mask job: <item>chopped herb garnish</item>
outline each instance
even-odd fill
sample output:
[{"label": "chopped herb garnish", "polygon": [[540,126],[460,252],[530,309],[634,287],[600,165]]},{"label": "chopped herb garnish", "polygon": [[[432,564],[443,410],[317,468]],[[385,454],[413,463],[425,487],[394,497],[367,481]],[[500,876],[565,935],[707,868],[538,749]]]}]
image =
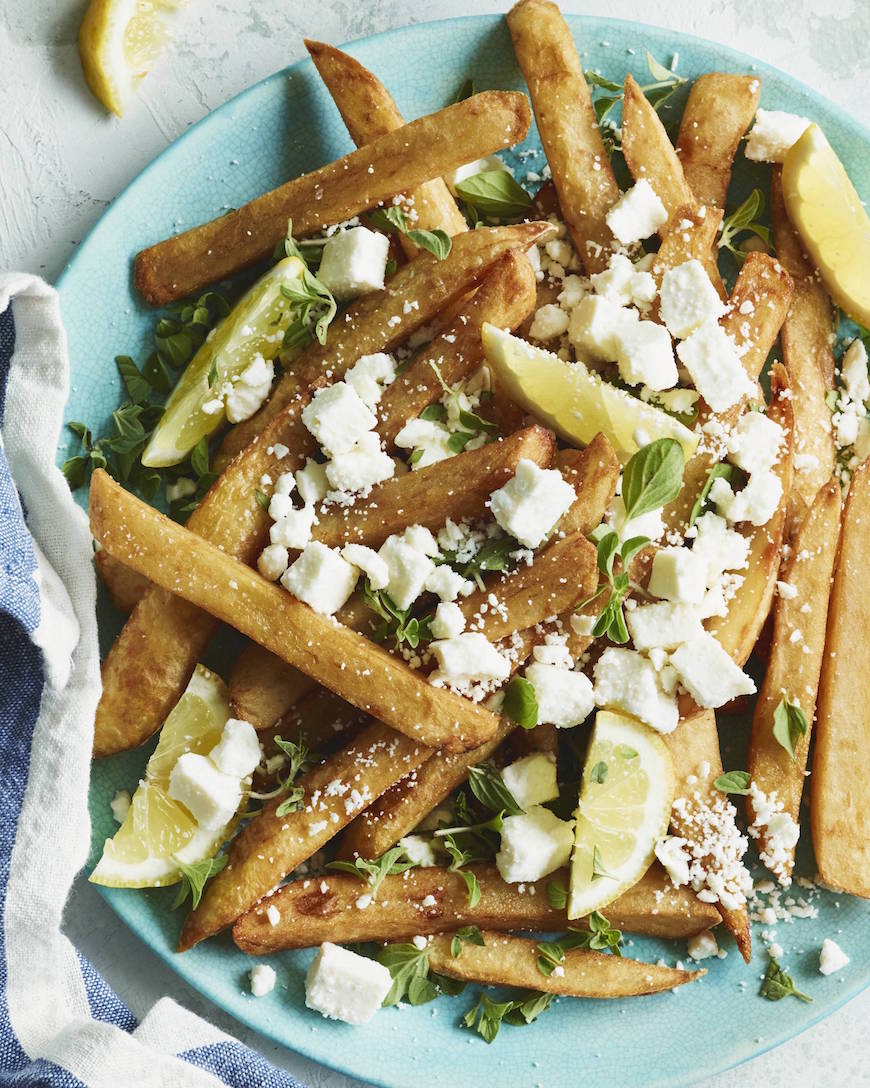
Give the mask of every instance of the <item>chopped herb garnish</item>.
[{"label": "chopped herb garnish", "polygon": [[548,902],[554,909],[561,910],[566,909],[568,893],[566,888],[562,882],[557,880],[550,880],[546,886],[546,891]]},{"label": "chopped herb garnish", "polygon": [[590,772],[591,781],[597,784],[602,784],[606,781],[608,773],[608,767],[606,762],[600,761],[593,766]]},{"label": "chopped herb garnish", "polygon": [[774,957],[770,956],[769,962],[760,989],[760,995],[771,1001],[777,1001],[789,996],[793,996],[806,1003],[811,1003],[813,999],[809,996],[797,990],[792,979],[780,966]]},{"label": "chopped herb garnish", "polygon": [[[653,82],[641,86],[641,89],[657,113],[674,93],[686,80],[659,62],[647,51],[646,57],[649,70],[653,78]],[[586,79],[593,94],[593,106],[599,125],[603,123],[613,108],[623,100],[623,85],[608,79],[595,72],[585,71]]]},{"label": "chopped herb garnish", "polygon": [[728,250],[741,265],[748,254],[734,242],[738,235],[748,232],[761,239],[767,247],[771,248],[771,234],[769,228],[757,221],[764,210],[765,202],[763,192],[756,187],[751,193],[736,209],[725,215],[722,224],[718,246]]},{"label": "chopped herb garnish", "polygon": [[783,698],[775,709],[773,717],[773,736],[786,751],[794,762],[796,760],[795,745],[800,738],[807,735],[809,726],[806,716],[800,706],[790,703],[787,699]]},{"label": "chopped herb garnish", "polygon": [[377,624],[372,633],[372,638],[379,643],[394,638],[397,649],[405,642],[413,649],[417,649],[421,642],[432,641],[431,623],[433,617],[429,616],[420,618],[412,616],[411,609],[399,609],[384,590],[373,590],[367,577],[363,582],[362,595],[365,604],[381,617],[381,623]]},{"label": "chopped herb garnish", "polygon": [[593,848],[592,871],[592,880],[603,877],[614,878],[612,874],[604,867],[600,851],[598,846],[594,844]]},{"label": "chopped herb garnish", "polygon": [[492,764],[484,763],[469,768],[468,781],[473,794],[484,807],[492,811],[512,815],[521,815],[524,811],[518,804],[504,782],[500,773]]},{"label": "chopped herb garnish", "polygon": [[639,517],[643,514],[660,508],[677,497],[682,487],[685,458],[680,444],[673,438],[663,438],[654,441],[643,447],[628,461],[623,472],[622,495],[626,520]]},{"label": "chopped herb garnish", "polygon": [[735,466],[724,462],[713,465],[709,471],[703,487],[692,508],[688,522],[689,528],[693,526],[707,504],[712,487],[715,480],[721,478],[731,482],[739,482],[744,478],[744,474]]},{"label": "chopped herb garnish", "polygon": [[452,247],[452,240],[444,230],[438,229],[432,231],[410,228],[405,213],[401,207],[393,205],[373,210],[369,215],[369,220],[373,226],[387,233],[396,232],[405,236],[417,246],[434,255],[438,260],[442,260],[448,256]]},{"label": "chopped herb garnish", "polygon": [[456,184],[456,191],[458,196],[472,213],[472,218],[489,221],[507,222],[520,220],[526,215],[531,204],[531,197],[516,181],[507,170],[496,169],[485,171],[471,176]]},{"label": "chopped herb garnish", "polygon": [[394,1005],[403,1000],[406,996],[412,1005],[424,1004],[437,996],[435,984],[428,978],[429,966],[429,951],[427,947],[419,949],[413,944],[389,944],[379,951],[377,958],[380,963],[387,967],[393,980],[393,984],[383,1002],[383,1007]]},{"label": "chopped herb garnish", "polygon": [[415,867],[416,863],[409,861],[404,855],[404,847],[395,846],[385,852],[380,858],[373,860],[358,858],[352,862],[344,861],[334,861],[327,864],[327,869],[353,874],[369,883],[372,899],[376,899],[380,887],[386,876],[401,873]]},{"label": "chopped herb garnish", "polygon": [[460,955],[463,943],[467,943],[483,947],[485,943],[482,934],[477,926],[471,925],[459,928],[451,940],[451,954],[454,958]]},{"label": "chopped herb garnish", "polygon": [[524,677],[514,676],[505,688],[502,709],[505,714],[523,728],[528,730],[534,728],[538,722],[538,704],[534,688],[531,682]]},{"label": "chopped herb garnish", "polygon": [[736,770],[724,773],[716,778],[713,784],[716,789],[727,794],[735,794],[745,795],[749,794],[750,773],[745,771]]},{"label": "chopped herb garnish", "polygon": [[192,909],[196,909],[199,905],[206,882],[224,868],[228,862],[228,855],[225,854],[188,864],[183,862],[174,856],[173,858],[181,873],[181,884],[170,909],[176,909],[184,903],[189,895],[191,900]]}]

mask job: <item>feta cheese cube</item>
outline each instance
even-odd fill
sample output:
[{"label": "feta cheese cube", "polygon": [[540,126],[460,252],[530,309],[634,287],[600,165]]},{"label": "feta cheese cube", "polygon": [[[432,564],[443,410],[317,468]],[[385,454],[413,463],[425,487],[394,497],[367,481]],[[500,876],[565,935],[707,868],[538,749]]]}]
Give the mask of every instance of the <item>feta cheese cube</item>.
[{"label": "feta cheese cube", "polygon": [[555,754],[547,752],[534,752],[504,767],[501,778],[519,806],[524,809],[556,799],[559,795]]},{"label": "feta cheese cube", "polygon": [[110,803],[113,818],[118,824],[122,824],[128,815],[131,804],[131,793],[127,790],[117,790]]},{"label": "feta cheese cube", "polygon": [[411,604],[423,591],[426,581],[436,567],[431,558],[409,541],[406,534],[399,535],[395,534],[387,538],[378,553],[387,566],[388,574],[387,592],[399,609],[407,609]]},{"label": "feta cheese cube", "polygon": [[232,423],[241,422],[251,417],[261,406],[270,393],[274,374],[274,363],[257,353],[249,365],[232,384],[225,397],[226,418]]},{"label": "feta cheese cube", "polygon": [[706,320],[717,320],[724,313],[725,307],[714,287],[704,266],[695,258],[666,271],[662,278],[660,292],[660,315],[671,335],[679,339],[685,339]]},{"label": "feta cheese cube", "polygon": [[696,536],[692,550],[693,554],[704,560],[706,572],[706,586],[713,586],[724,572],[745,569],[748,563],[749,541],[738,532],[728,528],[724,519],[713,512],[707,512],[697,519],[695,524]]},{"label": "feta cheese cube", "polygon": [[811,123],[807,118],[782,111],[758,109],[754,124],[748,135],[744,151],[746,158],[754,161],[783,162],[786,153],[801,136]]},{"label": "feta cheese cube", "polygon": [[592,362],[603,362],[615,360],[618,347],[618,336],[626,326],[638,321],[638,314],[633,310],[621,308],[608,299],[598,295],[586,295],[572,311],[568,331],[570,341],[580,359]]},{"label": "feta cheese cube", "polygon": [[760,470],[752,473],[743,489],[735,494],[729,482],[723,478],[716,479],[709,493],[719,512],[730,522],[734,523],[748,521],[757,527],[766,524],[774,514],[782,497],[782,483],[776,474],[768,470]]},{"label": "feta cheese cube", "polygon": [[439,553],[439,546],[431,531],[418,523],[407,527],[402,535],[408,544],[429,557],[437,557]]},{"label": "feta cheese cube", "polygon": [[286,570],[289,562],[289,555],[288,550],[285,546],[278,544],[269,544],[263,550],[257,560],[258,569],[262,576],[271,581],[277,581]]},{"label": "feta cheese cube", "polygon": [[376,417],[347,382],[339,381],[330,386],[317,390],[309,404],[302,410],[302,422],[329,456],[333,457],[351,450],[362,436],[376,427]]},{"label": "feta cheese cube", "polygon": [[[298,509],[290,508],[289,512],[274,522],[270,529],[270,540],[272,544],[298,550],[304,548],[311,539],[313,525],[315,518],[315,512],[313,506],[306,506]],[[276,501],[274,496],[272,502]]]},{"label": "feta cheese cube", "polygon": [[680,646],[670,655],[670,662],[679,674],[680,680],[700,707],[717,708],[741,695],[753,694],[756,690],[754,682],[740,668],[712,635],[706,632]]},{"label": "feta cheese cube", "polygon": [[820,951],[819,962],[819,972],[826,976],[835,973],[849,964],[850,959],[835,941],[829,938],[825,938]]},{"label": "feta cheese cube", "polygon": [[633,263],[623,254],[614,254],[611,258],[607,270],[593,275],[589,278],[597,295],[603,296],[620,307],[630,305],[632,301],[632,283],[635,273]]},{"label": "feta cheese cube", "polygon": [[317,541],[311,541],[281,578],[281,584],[292,594],[318,612],[331,616],[344,605],[354,591],[358,577],[357,568],[346,561],[338,552]]},{"label": "feta cheese cube", "polygon": [[653,390],[665,390],[677,384],[678,376],[670,335],[664,327],[651,321],[625,322],[617,336],[616,360],[620,376],[628,385],[644,385]]},{"label": "feta cheese cube", "polygon": [[356,492],[364,490],[393,477],[395,470],[395,465],[391,457],[381,449],[379,434],[373,430],[362,435],[351,449],[343,453],[334,455],[326,465],[326,476],[331,487],[337,491]]},{"label": "feta cheese cube", "polygon": [[664,601],[656,603],[642,605],[626,613],[626,621],[635,648],[639,651],[661,648],[670,649],[701,634],[703,630],[695,607],[688,604]]},{"label": "feta cheese cube", "polygon": [[532,657],[535,662],[547,665],[556,666],[564,670],[572,670],[575,662],[565,642],[566,636],[553,638],[549,636],[550,640],[534,646],[532,652]]},{"label": "feta cheese cube", "polygon": [[593,670],[595,705],[624,712],[637,718],[659,732],[666,733],[672,732],[677,726],[679,715],[676,699],[663,690],[657,673],[651,662],[635,651],[610,647],[602,654]]},{"label": "feta cheese cube", "polygon": [[462,633],[465,629],[466,623],[464,615],[459,606],[451,602],[441,602],[436,608],[434,617],[431,624],[431,631],[434,639],[450,639]]},{"label": "feta cheese cube", "polygon": [[702,600],[706,589],[706,562],[689,548],[669,546],[660,549],[654,556],[648,588],[651,595],[671,601],[697,604]]},{"label": "feta cheese cube", "polygon": [[851,412],[840,412],[833,416],[835,440],[837,447],[841,449],[854,444],[858,436],[859,426],[859,416]]},{"label": "feta cheese cube", "polygon": [[277,975],[274,969],[270,966],[266,964],[256,964],[249,973],[251,994],[256,997],[264,996],[273,990],[276,984]]},{"label": "feta cheese cube", "polygon": [[534,662],[525,668],[525,678],[533,685],[538,706],[538,723],[543,724],[552,724],[559,728],[571,728],[583,722],[594,707],[592,684],[585,674],[548,664]]},{"label": "feta cheese cube", "polygon": [[242,799],[242,793],[239,778],[222,773],[208,757],[196,753],[188,752],[181,755],[170,772],[169,797],[185,806],[201,828],[216,830],[226,825],[234,815]]},{"label": "feta cheese cube", "polygon": [[400,449],[410,449],[421,452],[413,462],[412,469],[418,470],[454,456],[454,451],[449,446],[451,434],[439,421],[418,419],[407,421],[395,437],[395,446]]},{"label": "feta cheese cube", "polygon": [[557,469],[543,469],[531,460],[523,458],[518,463],[514,476],[502,487],[493,492],[490,498],[490,507],[498,525],[528,548],[537,548],[576,499],[575,491]]},{"label": "feta cheese cube", "polygon": [[368,408],[373,409],[380,402],[383,390],[393,382],[396,376],[396,360],[390,355],[382,352],[360,357],[357,361],[345,374],[344,380],[351,385]]},{"label": "feta cheese cube", "polygon": [[337,232],[330,237],[323,248],[321,263],[318,272],[318,278],[332,293],[337,299],[344,300],[375,291],[383,289],[389,246],[388,236],[361,226]]},{"label": "feta cheese cube", "polygon": [[443,603],[453,601],[468,584],[464,578],[447,565],[443,564],[437,567],[430,573],[425,582],[424,587],[426,591],[436,594]]},{"label": "feta cheese cube", "polygon": [[561,289],[556,299],[562,309],[569,311],[577,306],[586,293],[586,287],[584,279],[577,275],[568,275],[561,282]]},{"label": "feta cheese cube", "polygon": [[668,214],[661,200],[646,179],[640,179],[633,187],[623,194],[606,215],[606,223],[617,240],[626,246],[649,237],[667,222]]},{"label": "feta cheese cube", "polygon": [[[325,465],[317,462],[311,458],[307,458],[304,468],[296,471],[295,476],[295,482],[303,502],[307,506],[315,505],[324,499],[329,489]],[[279,485],[285,477],[291,477],[289,473],[279,478]]]},{"label": "feta cheese cube", "polygon": [[431,642],[429,648],[439,667],[429,675],[430,682],[462,686],[471,683],[506,680],[510,674],[511,665],[509,659],[504,655],[480,632],[464,632],[447,639],[441,639]]},{"label": "feta cheese cube", "polygon": [[840,366],[841,379],[850,399],[861,404],[870,399],[870,378],[868,378],[868,358],[866,348],[861,338],[856,338],[851,343],[841,359]]},{"label": "feta cheese cube", "polygon": [[307,1007],[319,1012],[325,1017],[356,1025],[368,1023],[380,1008],[392,985],[392,978],[388,969],[378,962],[331,943],[323,942],[307,973],[305,985]]},{"label": "feta cheese cube", "polygon": [[502,877],[507,883],[539,880],[568,862],[573,845],[573,821],[562,821],[547,809],[534,805],[523,815],[511,816],[504,818],[500,850],[496,857],[496,865]]},{"label": "feta cheese cube", "polygon": [[223,728],[220,741],[209,751],[209,757],[216,767],[225,774],[243,779],[252,774],[261,761],[262,753],[257,733],[251,723],[241,719],[229,718]]},{"label": "feta cheese cube", "polygon": [[389,578],[389,572],[386,562],[377,552],[367,546],[356,544],[347,544],[341,550],[341,556],[347,562],[358,568],[366,575],[373,590],[383,589],[387,586]]},{"label": "feta cheese cube", "polygon": [[749,473],[770,469],[777,462],[784,439],[783,429],[778,423],[761,412],[749,411],[741,416],[728,439],[729,460],[743,470]]},{"label": "feta cheese cube", "polygon": [[718,956],[719,950],[715,934],[708,929],[703,932],[690,936],[688,940],[688,954],[693,960],[698,961],[709,958]]},{"label": "feta cheese cube", "polygon": [[563,335],[567,331],[570,319],[568,313],[556,304],[548,303],[537,309],[529,331],[529,338],[544,341]]},{"label": "feta cheese cube", "polygon": [[733,341],[715,319],[708,319],[696,328],[690,335],[677,346],[677,355],[687,370],[695,387],[711,409],[715,412],[725,411],[744,397],[752,394],[753,388],[742,365]]},{"label": "feta cheese cube", "polygon": [[420,835],[412,834],[399,839],[397,845],[402,847],[409,861],[422,867],[431,867],[438,865],[438,859],[432,844],[430,840]]}]

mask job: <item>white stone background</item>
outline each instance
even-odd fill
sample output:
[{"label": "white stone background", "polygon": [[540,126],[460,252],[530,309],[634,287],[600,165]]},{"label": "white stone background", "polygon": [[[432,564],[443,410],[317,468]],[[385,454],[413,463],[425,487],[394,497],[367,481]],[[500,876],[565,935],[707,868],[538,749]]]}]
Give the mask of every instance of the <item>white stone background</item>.
[{"label": "white stone background", "polygon": [[[91,98],[81,76],[75,37],[87,0],[0,0],[0,270],[21,269],[55,279],[102,210],[163,148],[204,115],[241,90],[303,55],[302,35],[339,43],[400,25],[456,15],[504,12],[509,0],[429,0],[427,4],[382,0],[198,0],[180,19],[175,44],[146,81],[122,121],[108,117]],[[638,0],[610,0],[607,14],[668,26],[737,47],[787,71],[821,91],[865,122],[870,116],[870,2],[866,0],[669,0],[668,4]],[[75,890],[67,911],[66,930],[139,1017],[163,994],[169,994],[288,1069],[313,1088],[360,1088],[352,1082],[273,1044],[229,1019],[178,979],[128,932],[90,886],[82,882]],[[870,1085],[870,990],[830,1018],[790,1042],[730,1072],[698,1082],[706,1088],[804,1088]],[[562,0],[565,11],[601,13],[598,6],[581,0]],[[698,1054],[698,1075],[703,1077],[703,1040],[685,1040]],[[668,1028],[680,1037],[677,1023]]]}]

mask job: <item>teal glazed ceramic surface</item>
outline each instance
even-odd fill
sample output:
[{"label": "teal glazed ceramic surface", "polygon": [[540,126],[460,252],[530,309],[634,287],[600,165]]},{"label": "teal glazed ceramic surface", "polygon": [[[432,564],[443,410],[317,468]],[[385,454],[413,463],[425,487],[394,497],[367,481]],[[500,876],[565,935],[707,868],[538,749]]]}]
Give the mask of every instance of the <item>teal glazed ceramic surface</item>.
[{"label": "teal glazed ceramic surface", "polygon": [[[182,917],[169,909],[173,891],[104,891],[119,917],[186,980],[226,1011],[266,1035],[338,1071],[390,1088],[470,1088],[493,1083],[509,1088],[630,1088],[689,1084],[771,1048],[825,1016],[870,982],[870,903],[824,892],[817,896],[818,917],[776,927],[784,963],[814,1003],[767,1002],[756,995],[767,957],[756,925],[754,962],[747,968],[726,938],[727,959],[707,961],[708,976],[679,992],[616,1002],[559,1000],[533,1027],[504,1029],[491,1047],[459,1024],[474,999],[473,991],[417,1008],[384,1010],[364,1029],[331,1022],[304,1008],[303,979],[314,952],[287,953],[272,958],[280,983],[265,999],[250,997],[246,976],[254,961],[234,948],[227,934],[179,957],[173,951]],[[170,147],[111,205],[58,281],[73,367],[67,419],[83,419],[97,430],[122,398],[113,358],[121,352],[143,360],[154,317],[133,293],[131,257],[145,245],[221,214],[288,179],[345,153],[352,147],[337,112],[309,61],[270,77],[213,112]],[[584,65],[620,81],[627,70],[646,83],[645,50],[667,63],[679,52],[678,73],[690,78],[714,69],[757,73],[763,80],[762,105],[804,114],[821,123],[865,200],[870,198],[870,132],[797,81],[733,50],[664,30],[612,20],[568,16]],[[386,81],[407,118],[426,114],[453,100],[464,79],[473,75],[477,88],[524,88],[503,19],[476,17],[404,28],[351,44],[349,51]],[[151,747],[97,763],[92,778],[93,864],[104,838],[115,830],[108,803],[117,788],[134,788]],[[826,979],[817,972],[818,950],[825,935],[834,937],[853,959],[846,971]],[[726,766],[745,766],[746,723],[722,718]],[[686,946],[634,938],[627,954],[650,960],[686,958]],[[765,175],[739,158],[730,195],[732,205]],[[100,614],[102,638],[107,645],[120,620],[104,602]],[[815,871],[806,831],[798,871],[811,877]],[[516,164],[519,177],[544,165],[541,156]],[[219,668],[233,637],[227,636],[209,660]],[[679,119],[685,88],[664,117],[669,124]],[[539,147],[534,129],[523,148]],[[57,451],[59,464],[70,454],[66,444]]]}]

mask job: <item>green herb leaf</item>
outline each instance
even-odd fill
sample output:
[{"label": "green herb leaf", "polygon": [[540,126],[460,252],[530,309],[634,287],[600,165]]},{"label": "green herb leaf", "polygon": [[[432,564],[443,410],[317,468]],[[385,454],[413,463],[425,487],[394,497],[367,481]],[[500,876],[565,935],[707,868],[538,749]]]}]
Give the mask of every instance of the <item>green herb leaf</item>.
[{"label": "green herb leaf", "polygon": [[399,233],[406,236],[416,245],[434,255],[438,260],[442,260],[448,256],[452,247],[452,240],[446,232],[440,229],[430,231],[421,229],[409,228],[406,216],[402,208],[396,205],[391,205],[372,211],[369,215],[369,221],[376,227],[387,233]]},{"label": "green herb leaf", "polygon": [[482,172],[465,179],[456,185],[457,196],[483,219],[498,219],[502,222],[521,219],[527,212],[531,204],[531,197],[515,180],[508,171],[496,169]]},{"label": "green herb leaf", "polygon": [[481,891],[478,878],[475,873],[461,869],[456,869],[466,885],[468,896],[468,906],[472,908],[476,907],[480,900],[481,896]]},{"label": "green herb leaf", "polygon": [[618,746],[616,749],[617,754],[623,759],[628,760],[638,757],[638,752],[629,746],[623,744]]},{"label": "green herb leaf", "polygon": [[716,789],[727,794],[729,793],[745,795],[749,794],[750,773],[745,771],[736,770],[724,773],[716,778],[713,784]]},{"label": "green herb leaf", "polygon": [[463,101],[475,94],[475,86],[474,79],[469,77],[462,84],[454,101],[456,103]]},{"label": "green herb leaf", "polygon": [[603,877],[613,878],[613,874],[604,868],[599,847],[594,844],[593,849],[592,876],[593,880]]},{"label": "green herb leaf", "polygon": [[447,442],[447,448],[454,453],[459,453],[463,452],[468,443],[476,436],[473,433],[464,431],[454,431],[450,436]]},{"label": "green herb leaf", "polygon": [[601,785],[606,781],[608,773],[608,767],[606,762],[600,761],[592,767],[590,774],[591,781]]},{"label": "green herb leaf", "polygon": [[406,859],[398,860],[404,856],[404,848],[400,846],[395,846],[385,852],[380,858],[373,860],[358,858],[353,862],[335,861],[328,863],[326,868],[330,870],[347,872],[358,876],[369,884],[372,900],[376,899],[380,887],[387,875],[399,874],[415,867],[417,864]]},{"label": "green herb leaf", "polygon": [[151,386],[141,373],[132,358],[128,356],[121,355],[114,357],[117,367],[131,401],[136,404],[147,401],[151,393]]},{"label": "green herb leaf", "polygon": [[[377,958],[380,963],[387,967],[393,980],[393,984],[383,1002],[383,1007],[391,1006],[403,1000],[414,980],[427,978],[429,967],[429,948],[418,949],[414,944],[389,944],[379,951]],[[429,1000],[417,987],[414,992],[418,999],[422,996]]]},{"label": "green herb leaf", "polygon": [[764,210],[765,202],[763,192],[756,187],[741,205],[726,215],[723,219],[718,247],[728,249],[741,265],[747,255],[735,242],[738,235],[749,232],[762,240],[769,249],[771,245],[771,236],[769,228],[757,221]]},{"label": "green herb leaf", "polygon": [[468,410],[461,410],[459,413],[459,422],[465,427],[477,433],[484,432],[488,434],[497,434],[499,430],[498,425]]},{"label": "green herb leaf", "polygon": [[631,561],[639,551],[651,543],[650,538],[643,536],[638,536],[629,539],[623,543],[620,552],[624,568],[627,568]]},{"label": "green herb leaf", "polygon": [[473,925],[468,925],[457,930],[451,942],[451,954],[454,958],[460,955],[463,943],[467,943],[479,946],[484,946],[484,939],[478,927]]},{"label": "green herb leaf", "polygon": [[739,471],[736,466],[723,462],[712,465],[708,473],[705,483],[692,508],[688,523],[691,528],[706,506],[712,486],[716,479],[722,478],[731,482],[738,478]]},{"label": "green herb leaf", "polygon": [[322,346],[326,343],[327,328],[337,313],[337,304],[330,290],[306,268],[299,280],[291,280],[281,284],[280,289],[282,295],[294,304],[295,319],[288,326],[284,336],[284,346],[290,348],[302,345],[311,339],[312,334]]},{"label": "green herb leaf", "polygon": [[206,882],[224,868],[228,862],[228,855],[224,854],[189,864],[182,862],[176,856],[172,856],[181,873],[181,884],[170,909],[176,909],[184,903],[189,895],[191,899],[192,909],[196,909],[199,905]]},{"label": "green herb leaf", "polygon": [[617,532],[609,531],[599,541],[597,547],[597,564],[600,571],[612,581],[614,560],[619,551],[619,538]]},{"label": "green herb leaf", "polygon": [[566,888],[562,882],[555,880],[550,880],[546,886],[546,893],[549,904],[555,909],[559,910],[566,909],[568,893]]},{"label": "green herb leaf", "polygon": [[473,793],[485,808],[510,815],[522,815],[524,812],[506,786],[499,771],[492,764],[486,763],[469,767],[468,776],[469,786]]},{"label": "green herb leaf", "polygon": [[281,818],[290,813],[297,811],[301,808],[304,795],[304,789],[300,786],[290,787],[288,795],[278,806],[275,811],[276,817]]},{"label": "green herb leaf", "polygon": [[510,1001],[498,1003],[493,1001],[484,992],[477,1003],[463,1018],[464,1026],[476,1030],[489,1045],[493,1042],[497,1036],[503,1018],[514,1006],[514,1002]]},{"label": "green herb leaf", "polygon": [[513,1001],[511,1008],[503,1016],[503,1022],[515,1026],[525,1026],[531,1023],[550,1006],[555,995],[550,993],[531,991],[525,999]]},{"label": "green herb leaf", "polygon": [[773,736],[795,761],[796,757],[794,747],[799,738],[806,735],[810,729],[806,716],[799,705],[793,704],[783,698],[776,708],[773,717]]},{"label": "green herb leaf", "polygon": [[514,676],[505,688],[505,694],[502,710],[514,721],[523,728],[528,730],[534,728],[538,722],[538,705],[533,684],[524,677]]},{"label": "green herb leaf", "polygon": [[811,1003],[813,999],[809,996],[797,990],[792,979],[780,966],[775,958],[771,955],[760,989],[760,995],[771,1001],[777,1001],[788,996],[793,996],[806,1003]]},{"label": "green herb leaf", "polygon": [[190,454],[191,466],[195,474],[199,477],[209,472],[209,456],[208,441],[207,437],[203,437],[197,443]]},{"label": "green herb leaf", "polygon": [[426,421],[441,421],[447,418],[447,410],[445,406],[439,402],[437,402],[427,406],[421,413],[419,418]]},{"label": "green herb leaf", "polygon": [[622,496],[626,520],[660,508],[677,497],[682,486],[685,461],[682,448],[676,440],[669,438],[656,439],[641,449],[630,459],[623,472]]},{"label": "green herb leaf", "polygon": [[262,491],[256,488],[254,492],[256,501],[261,508],[265,510],[268,510],[270,503],[269,497]]},{"label": "green herb leaf", "polygon": [[646,55],[647,65],[654,80],[661,82],[669,82],[678,79],[673,71],[663,65],[654,58],[648,49]]},{"label": "green herb leaf", "polygon": [[593,88],[599,88],[618,93],[620,98],[624,87],[619,83],[606,78],[596,71],[586,70],[585,75],[588,84]]}]

